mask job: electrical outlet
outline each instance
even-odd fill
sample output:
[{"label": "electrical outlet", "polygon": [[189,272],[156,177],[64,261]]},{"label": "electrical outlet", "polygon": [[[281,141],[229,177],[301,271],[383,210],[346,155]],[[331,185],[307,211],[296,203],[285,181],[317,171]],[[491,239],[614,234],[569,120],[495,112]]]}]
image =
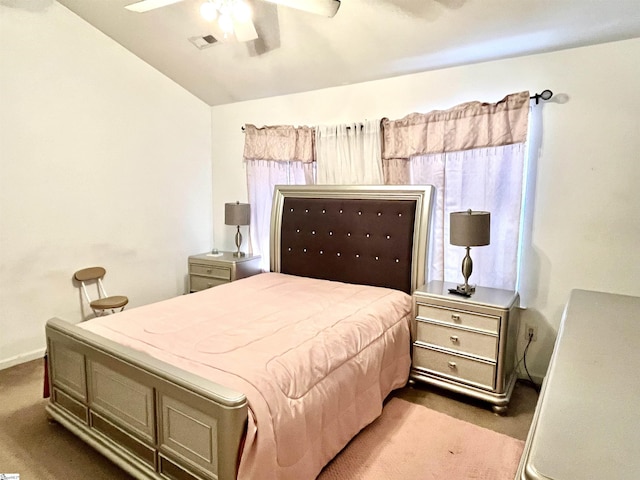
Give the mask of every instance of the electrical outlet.
[{"label": "electrical outlet", "polygon": [[526,338],[527,342],[532,335],[531,341],[534,342],[537,340],[537,327],[533,325],[527,324],[525,326],[525,340]]}]

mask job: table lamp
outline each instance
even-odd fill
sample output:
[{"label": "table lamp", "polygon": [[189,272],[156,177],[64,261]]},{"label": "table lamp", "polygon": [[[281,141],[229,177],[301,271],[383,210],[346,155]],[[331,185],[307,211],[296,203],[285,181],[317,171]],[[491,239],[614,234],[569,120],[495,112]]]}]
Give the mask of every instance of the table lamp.
[{"label": "table lamp", "polygon": [[470,256],[470,247],[475,246],[485,246],[490,244],[490,213],[483,211],[473,211],[470,209],[462,212],[452,212],[450,215],[450,243],[453,245],[466,247],[466,254],[462,262],[462,273],[464,277],[464,284],[460,284],[454,289],[449,289],[449,293],[454,293],[466,296],[471,296],[475,290],[475,286],[469,285],[468,280],[471,275],[473,266],[472,260]]},{"label": "table lamp", "polygon": [[250,223],[250,204],[237,202],[233,203],[225,203],[225,225],[233,225],[237,226],[237,231],[235,237],[235,243],[238,250],[232,254],[235,257],[244,257],[246,253],[239,251],[242,243],[242,235],[240,231],[240,226],[249,225]]}]

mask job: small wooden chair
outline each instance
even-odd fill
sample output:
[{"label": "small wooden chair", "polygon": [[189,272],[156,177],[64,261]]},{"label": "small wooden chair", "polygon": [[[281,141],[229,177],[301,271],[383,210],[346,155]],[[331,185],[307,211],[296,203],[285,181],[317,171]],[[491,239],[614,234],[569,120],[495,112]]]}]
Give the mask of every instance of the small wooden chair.
[{"label": "small wooden chair", "polygon": [[[126,296],[108,296],[103,285],[102,280],[107,271],[102,267],[90,267],[75,272],[74,277],[76,281],[80,282],[81,287],[85,297],[91,308],[96,316],[102,316],[108,313],[110,309],[112,313],[116,313],[116,310],[123,311],[129,300]],[[87,290],[86,284],[90,282],[96,282],[98,289],[98,294],[99,298],[95,300],[91,300]]]}]

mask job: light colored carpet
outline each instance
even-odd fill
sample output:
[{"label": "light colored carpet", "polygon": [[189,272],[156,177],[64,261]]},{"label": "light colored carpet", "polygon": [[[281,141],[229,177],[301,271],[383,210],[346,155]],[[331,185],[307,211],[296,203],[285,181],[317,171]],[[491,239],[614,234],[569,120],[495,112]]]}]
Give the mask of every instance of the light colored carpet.
[{"label": "light colored carpet", "polygon": [[[48,422],[45,410],[46,400],[42,399],[43,364],[40,359],[0,371],[0,473],[20,473],[21,480],[132,480],[128,474],[58,424]],[[394,420],[386,409],[383,417],[362,432],[324,471],[320,480],[375,480],[359,469],[377,459],[388,467],[421,462],[422,449],[427,443],[437,438],[448,428],[431,423],[410,434],[415,427],[413,418]],[[454,417],[467,421],[462,423],[483,431],[488,429],[523,440],[526,436],[537,401],[537,394],[528,386],[517,383],[507,416],[494,415],[486,404],[421,385],[409,386],[396,391],[386,407],[398,402],[416,407],[419,412],[444,412],[437,418],[444,418],[449,426],[456,423]],[[379,423],[391,423],[387,440],[366,447],[360,458],[353,457],[351,447],[362,438],[366,439]],[[424,466],[417,477],[402,473],[400,477],[384,476],[378,478],[386,480],[420,480],[424,479],[457,480],[468,478],[481,479],[485,477],[427,476],[431,470]],[[384,455],[389,441],[401,441],[405,437],[410,438],[408,450],[396,460],[388,461]],[[452,448],[453,454],[447,450],[440,460],[453,459],[461,462],[466,451]],[[499,449],[483,456],[492,458],[503,458],[507,451]],[[499,477],[488,477],[495,480]]]},{"label": "light colored carpet", "polygon": [[317,480],[401,480],[445,479],[450,480],[472,479],[481,480],[510,480],[514,478],[524,445],[523,441],[489,430],[398,398],[394,398],[385,405],[382,416],[360,433],[323,471]]}]

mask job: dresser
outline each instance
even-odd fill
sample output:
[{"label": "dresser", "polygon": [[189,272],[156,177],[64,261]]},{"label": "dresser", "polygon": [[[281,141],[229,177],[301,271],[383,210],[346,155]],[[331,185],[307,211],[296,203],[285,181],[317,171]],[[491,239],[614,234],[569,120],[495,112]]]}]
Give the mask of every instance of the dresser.
[{"label": "dresser", "polygon": [[561,320],[553,351],[516,476],[516,480],[640,480],[640,382],[637,375],[640,370],[640,297],[584,290],[572,290]]},{"label": "dresser", "polygon": [[411,379],[467,395],[490,403],[495,413],[504,413],[510,400],[517,376],[515,371],[517,338],[519,322],[518,308],[519,296],[516,291],[478,287],[471,298],[449,293],[449,288],[455,288],[456,284],[439,281],[432,281],[416,290],[413,295],[415,318],[412,328],[413,341]]},{"label": "dresser", "polygon": [[213,255],[208,253],[193,255],[188,258],[189,292],[194,292],[202,290],[250,276],[261,272],[259,255],[247,255],[243,257],[235,257],[232,252],[221,252],[217,255]]}]

